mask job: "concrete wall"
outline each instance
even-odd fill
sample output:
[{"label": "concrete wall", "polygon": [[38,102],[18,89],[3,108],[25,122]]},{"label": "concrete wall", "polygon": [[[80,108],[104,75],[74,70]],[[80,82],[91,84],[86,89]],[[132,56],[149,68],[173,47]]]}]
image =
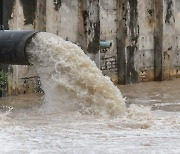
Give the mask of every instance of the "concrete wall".
[{"label": "concrete wall", "polygon": [[175,47],[174,47],[175,49],[173,53],[175,54],[173,54],[173,58],[172,62],[173,60],[172,66],[173,64],[173,73],[174,77],[180,77],[180,1],[176,0],[175,3],[174,7],[175,7],[174,13],[175,23]]},{"label": "concrete wall", "polygon": [[[5,28],[13,30],[34,30],[50,32],[60,36],[66,40],[69,40],[81,46],[84,51],[89,55],[92,60],[96,61],[97,64],[100,68],[99,49],[100,31],[99,8],[99,1],[79,0],[31,0],[33,1],[25,0],[13,0],[7,1],[3,1],[4,12],[3,15]],[[8,87],[8,91],[9,95],[13,95],[23,93],[37,91],[36,87],[37,87],[36,83],[39,83],[35,69],[33,66],[9,66],[9,76],[8,78],[9,82]]]},{"label": "concrete wall", "polygon": [[[56,34],[79,45],[90,58],[95,61],[97,65],[102,71],[106,75],[110,76],[113,81],[123,84],[134,83],[143,81],[162,80],[170,79],[180,76],[180,4],[179,0],[106,0],[98,0],[94,1],[90,0],[31,0],[4,0],[4,24],[7,29],[35,30],[44,31]],[[25,90],[17,90],[17,87],[27,87],[22,79],[23,78],[28,79],[37,76],[35,69],[31,66],[9,66],[10,73],[9,82],[9,88],[10,94]],[[99,44],[100,41],[107,41],[112,43],[111,48],[102,48]]]},{"label": "concrete wall", "polygon": [[139,82],[139,81],[164,80],[168,80],[174,77],[179,77],[179,57],[178,40],[179,36],[178,32],[179,24],[179,5],[180,5],[178,0],[151,0],[153,1],[145,0],[118,0],[117,16],[118,20],[118,29],[117,36],[118,46],[117,44],[118,52],[118,68],[119,82],[123,84]]},{"label": "concrete wall", "polygon": [[153,80],[154,76],[154,1],[144,0],[119,0],[118,3],[118,17],[117,15],[118,21],[118,33],[117,37],[118,43],[118,61],[119,75],[119,79],[120,83],[124,84],[131,83],[135,83],[141,81],[148,81]]},{"label": "concrete wall", "polygon": [[111,76],[111,77],[113,81],[117,81],[118,78],[117,73],[118,72],[117,65],[117,44],[116,40],[117,32],[117,8],[117,1],[115,0],[110,1],[108,0],[100,0],[100,40],[103,41],[107,41],[112,43],[112,47],[110,48],[101,48],[100,51],[100,59],[101,63],[100,68],[102,71],[104,75],[106,75]]},{"label": "concrete wall", "polygon": [[[4,10],[9,10],[7,11],[3,11],[7,13],[5,13],[4,21],[6,30],[7,29],[16,30],[34,30],[35,28],[35,20],[34,22],[35,16],[35,12],[36,6],[33,5],[37,4],[33,1],[29,4],[27,0],[25,4],[24,2],[26,1],[17,0],[11,1],[4,3]],[[8,70],[9,75],[8,78],[8,95],[15,95],[30,92],[35,92],[37,83],[37,75],[35,70],[33,66],[25,66],[9,65]],[[24,11],[26,10],[27,12]]]}]

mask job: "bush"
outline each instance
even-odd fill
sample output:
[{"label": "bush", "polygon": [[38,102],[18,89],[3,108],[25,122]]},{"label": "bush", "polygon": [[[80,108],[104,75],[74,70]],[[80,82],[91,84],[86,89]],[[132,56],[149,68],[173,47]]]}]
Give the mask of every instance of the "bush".
[{"label": "bush", "polygon": [[1,70],[0,73],[0,90],[5,90],[7,83],[7,73]]}]

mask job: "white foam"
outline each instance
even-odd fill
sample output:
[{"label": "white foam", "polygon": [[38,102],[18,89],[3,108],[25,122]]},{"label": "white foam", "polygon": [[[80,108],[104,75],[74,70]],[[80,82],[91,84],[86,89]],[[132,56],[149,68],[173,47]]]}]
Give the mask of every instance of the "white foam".
[{"label": "white foam", "polygon": [[125,112],[125,105],[124,100],[118,88],[114,86],[114,85],[108,77],[103,76],[101,71],[97,68],[94,62],[82,51],[80,47],[55,35],[49,33],[41,32],[35,35],[30,43],[27,45],[26,49],[30,58],[30,62],[35,66],[40,77],[45,93],[45,98],[49,105],[49,108],[56,108],[64,110],[71,110],[80,111],[81,113],[94,114],[106,114],[114,116],[120,115]]},{"label": "white foam", "polygon": [[0,126],[6,124],[7,124],[10,119],[8,116],[11,112],[13,109],[14,108],[9,106],[3,105],[1,106],[0,107]]}]

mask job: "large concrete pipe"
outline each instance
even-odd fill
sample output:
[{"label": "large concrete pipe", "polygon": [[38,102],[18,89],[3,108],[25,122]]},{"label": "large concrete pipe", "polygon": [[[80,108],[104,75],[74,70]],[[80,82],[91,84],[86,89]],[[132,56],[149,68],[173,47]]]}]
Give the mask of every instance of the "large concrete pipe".
[{"label": "large concrete pipe", "polygon": [[32,37],[35,33],[38,33],[35,31],[21,31],[5,30],[1,30],[0,33],[0,64],[6,64],[23,65],[28,65],[30,64],[27,57],[25,49],[25,47],[27,43]]}]

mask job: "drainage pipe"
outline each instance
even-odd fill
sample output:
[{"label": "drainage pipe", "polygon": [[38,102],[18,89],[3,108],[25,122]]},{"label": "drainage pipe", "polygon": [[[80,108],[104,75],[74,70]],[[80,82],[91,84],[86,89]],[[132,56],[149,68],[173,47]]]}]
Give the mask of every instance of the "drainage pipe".
[{"label": "drainage pipe", "polygon": [[103,48],[110,48],[112,46],[112,42],[108,41],[100,41],[100,47]]},{"label": "drainage pipe", "polygon": [[30,39],[31,39],[33,35],[37,33],[36,31],[22,31],[4,30],[0,30],[0,64],[6,64],[23,65],[30,65],[30,63],[29,63],[25,49],[26,45]]}]

